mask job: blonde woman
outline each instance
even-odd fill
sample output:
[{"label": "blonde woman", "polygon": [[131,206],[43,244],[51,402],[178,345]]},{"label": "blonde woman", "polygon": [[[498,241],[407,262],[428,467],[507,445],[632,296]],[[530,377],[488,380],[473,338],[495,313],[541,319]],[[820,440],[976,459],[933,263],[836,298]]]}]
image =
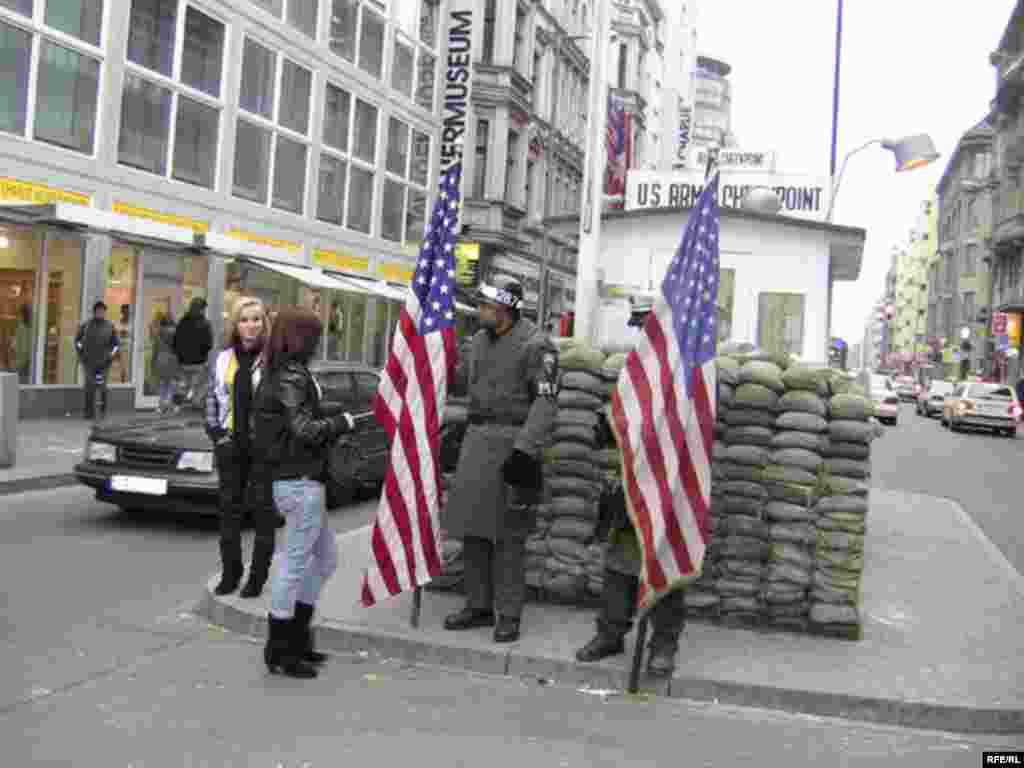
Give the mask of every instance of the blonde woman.
[{"label": "blonde woman", "polygon": [[250,431],[253,398],[263,374],[263,348],[268,336],[269,324],[263,303],[257,298],[241,297],[235,303],[229,316],[225,349],[214,358],[210,366],[206,403],[206,430],[215,447],[216,462],[219,475],[221,520],[220,533],[221,579],[214,592],[221,595],[231,593],[239,586],[243,573],[241,531],[246,511],[251,511],[256,531],[248,580],[241,594],[244,598],[260,595],[267,578],[274,547],[276,517],[266,473],[260,470]]}]

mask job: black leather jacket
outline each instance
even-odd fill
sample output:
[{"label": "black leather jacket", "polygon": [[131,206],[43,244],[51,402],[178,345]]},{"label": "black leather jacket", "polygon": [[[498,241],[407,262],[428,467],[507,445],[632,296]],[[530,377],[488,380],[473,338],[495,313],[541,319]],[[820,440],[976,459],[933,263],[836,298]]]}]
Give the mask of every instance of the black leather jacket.
[{"label": "black leather jacket", "polygon": [[257,393],[253,407],[254,452],[256,457],[268,466],[273,479],[278,480],[304,477],[322,479],[328,453],[339,436],[353,430],[352,417],[346,413],[327,414],[321,406],[320,395],[312,374],[306,366],[293,361],[272,372],[267,373]]}]

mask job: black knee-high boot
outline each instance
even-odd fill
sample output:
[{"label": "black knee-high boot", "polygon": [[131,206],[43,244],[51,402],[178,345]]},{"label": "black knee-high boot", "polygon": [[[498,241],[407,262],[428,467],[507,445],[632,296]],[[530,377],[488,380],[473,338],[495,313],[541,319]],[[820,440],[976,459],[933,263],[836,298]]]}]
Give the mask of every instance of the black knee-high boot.
[{"label": "black knee-high boot", "polygon": [[324,664],[328,658],[326,654],[318,652],[314,649],[312,622],[315,606],[301,602],[296,602],[294,620],[296,624],[297,649],[300,653],[300,659],[313,664]]},{"label": "black knee-high boot", "polygon": [[317,674],[317,669],[301,659],[295,650],[297,643],[296,622],[292,619],[278,619],[272,615],[268,615],[268,633],[267,640],[264,650],[264,661],[269,671],[273,674],[282,674],[292,677],[306,679],[315,678]]}]

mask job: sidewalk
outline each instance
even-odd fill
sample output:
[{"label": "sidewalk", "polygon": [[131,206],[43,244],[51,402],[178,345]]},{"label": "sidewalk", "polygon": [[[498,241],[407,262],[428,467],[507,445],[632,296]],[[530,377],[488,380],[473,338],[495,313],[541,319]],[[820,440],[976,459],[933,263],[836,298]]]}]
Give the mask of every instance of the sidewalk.
[{"label": "sidewalk", "polygon": [[73,473],[73,466],[81,461],[91,422],[81,419],[57,419],[21,420],[18,426],[18,436],[15,466],[10,468],[0,468],[0,496],[29,491],[72,485],[76,482]]},{"label": "sidewalk", "polygon": [[[864,640],[857,642],[775,632],[732,629],[692,620],[684,631],[675,679],[657,684],[645,681],[645,691],[661,695],[955,732],[1024,733],[1024,667],[1020,636],[1024,621],[1024,580],[956,504],[941,498],[873,490],[863,587]],[[409,628],[411,595],[404,595],[367,610],[357,602],[368,528],[338,536],[341,566],[325,592],[319,608],[317,643],[324,651],[361,652],[423,663],[602,689],[625,689],[631,653],[599,664],[578,664],[572,654],[593,634],[593,612],[572,607],[531,604],[524,611],[522,639],[511,646],[494,645],[487,630],[452,633],[440,628],[444,614],[461,607],[461,596],[424,592],[420,629]],[[240,633],[264,637],[269,595],[257,600],[214,597],[212,577],[196,610],[209,621]]]}]

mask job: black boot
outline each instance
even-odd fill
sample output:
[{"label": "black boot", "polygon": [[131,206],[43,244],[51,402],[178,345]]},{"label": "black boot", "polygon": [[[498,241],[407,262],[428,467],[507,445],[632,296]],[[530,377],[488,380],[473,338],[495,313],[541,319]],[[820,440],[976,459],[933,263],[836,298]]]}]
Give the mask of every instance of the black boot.
[{"label": "black boot", "polygon": [[314,651],[313,634],[311,625],[315,607],[308,603],[297,602],[295,608],[294,621],[296,625],[295,633],[303,639],[300,647],[302,651],[300,658],[304,661],[317,665],[325,663],[328,659],[327,654]]},{"label": "black boot", "polygon": [[268,633],[267,640],[264,650],[264,660],[268,670],[273,674],[283,674],[290,677],[308,679],[317,677],[317,670],[301,659],[296,652],[295,621],[291,619],[278,619],[272,615],[268,615]]},{"label": "black boot", "polygon": [[257,538],[254,544],[248,578],[240,594],[241,598],[254,598],[260,595],[268,577],[269,569],[273,555],[274,545],[273,538],[268,542]]},{"label": "black boot", "polygon": [[233,592],[237,589],[243,575],[244,570],[241,553],[241,545],[239,541],[226,541],[222,540],[219,545],[222,565],[221,580],[213,591],[218,595],[225,595]]},{"label": "black boot", "polygon": [[520,636],[520,619],[517,617],[500,616],[496,625],[493,638],[496,643],[505,643],[516,642]]},{"label": "black boot", "polygon": [[474,609],[467,606],[459,612],[447,616],[444,621],[444,628],[448,630],[462,630],[480,627],[494,626],[495,620],[493,612]]},{"label": "black boot", "polygon": [[601,630],[581,649],[576,654],[576,659],[581,662],[586,663],[596,662],[612,656],[621,654],[625,652],[624,640],[622,635],[616,635]]}]

